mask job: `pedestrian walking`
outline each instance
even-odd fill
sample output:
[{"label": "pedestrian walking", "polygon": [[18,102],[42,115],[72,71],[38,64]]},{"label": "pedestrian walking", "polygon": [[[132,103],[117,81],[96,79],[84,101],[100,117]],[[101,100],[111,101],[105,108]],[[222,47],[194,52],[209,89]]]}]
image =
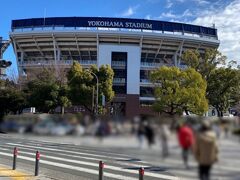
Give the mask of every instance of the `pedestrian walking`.
[{"label": "pedestrian walking", "polygon": [[148,147],[151,148],[151,147],[154,143],[155,133],[154,135],[154,130],[151,124],[147,121],[146,120],[144,124],[145,126],[145,133],[148,144]]},{"label": "pedestrian walking", "polygon": [[228,138],[229,132],[229,124],[227,123],[225,123],[224,128],[225,138]]},{"label": "pedestrian walking", "polygon": [[162,153],[162,157],[164,158],[168,156],[169,154],[168,141],[170,136],[170,132],[169,128],[166,124],[162,124],[161,126],[160,124],[159,132],[159,136],[161,143]]},{"label": "pedestrian walking", "polygon": [[217,124],[213,124],[212,128],[216,135],[216,136],[218,140],[221,136],[221,129],[219,125],[220,124],[215,123]]},{"label": "pedestrian walking", "polygon": [[192,129],[185,123],[181,125],[180,124],[178,128],[177,127],[177,132],[179,143],[182,149],[182,156],[184,164],[187,169],[189,168],[188,159],[189,154],[192,149],[194,142],[194,138]]},{"label": "pedestrian walking", "polygon": [[199,165],[199,176],[200,180],[210,180],[210,171],[212,166],[218,159],[218,148],[217,144],[216,135],[213,130],[212,130],[209,122],[208,121],[204,121],[202,124],[200,131],[197,135],[196,138],[196,142],[194,148],[194,154],[197,161]]},{"label": "pedestrian walking", "polygon": [[98,120],[97,119],[96,124],[97,130],[96,128],[97,132],[96,130],[96,136],[100,139],[98,140],[102,141],[105,134],[105,128],[103,120]]},{"label": "pedestrian walking", "polygon": [[139,148],[142,149],[143,148],[143,144],[145,135],[145,128],[143,123],[141,122],[140,121],[138,127],[137,132],[137,136],[139,144]]}]

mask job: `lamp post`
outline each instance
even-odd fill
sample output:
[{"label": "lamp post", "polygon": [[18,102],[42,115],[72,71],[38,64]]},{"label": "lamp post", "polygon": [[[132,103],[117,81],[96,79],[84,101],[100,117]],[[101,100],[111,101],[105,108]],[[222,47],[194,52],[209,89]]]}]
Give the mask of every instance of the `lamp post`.
[{"label": "lamp post", "polygon": [[98,95],[99,87],[98,89],[99,83],[99,81],[97,75],[88,69],[86,71],[90,73],[94,76],[95,76],[97,82],[96,87],[97,88],[96,91],[96,112],[95,110],[97,116],[98,114]]}]

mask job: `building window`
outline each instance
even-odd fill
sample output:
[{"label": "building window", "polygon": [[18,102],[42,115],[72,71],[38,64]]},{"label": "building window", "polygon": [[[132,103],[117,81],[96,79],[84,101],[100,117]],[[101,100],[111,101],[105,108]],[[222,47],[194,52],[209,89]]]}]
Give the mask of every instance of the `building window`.
[{"label": "building window", "polygon": [[113,85],[113,90],[115,93],[116,94],[126,94],[126,86],[125,85],[121,86]]},{"label": "building window", "polygon": [[140,96],[143,97],[154,97],[154,91],[153,87],[140,87]]},{"label": "building window", "polygon": [[149,79],[150,75],[150,71],[146,70],[140,70],[140,79]]},{"label": "building window", "polygon": [[[112,62],[123,62],[126,64],[120,69],[116,68],[115,70],[113,67],[114,74],[114,78],[116,81],[115,83],[114,81],[113,89],[116,95],[117,94],[126,94],[127,92],[127,52],[112,52],[112,58],[111,56],[112,64],[114,63]],[[120,83],[121,85],[118,84]]]},{"label": "building window", "polygon": [[112,61],[122,61],[127,62],[127,52],[112,52]]},{"label": "building window", "polygon": [[140,106],[152,106],[154,103],[154,101],[140,101]]},{"label": "building window", "polygon": [[126,75],[127,73],[125,69],[113,69],[114,73],[114,78],[126,78]]}]

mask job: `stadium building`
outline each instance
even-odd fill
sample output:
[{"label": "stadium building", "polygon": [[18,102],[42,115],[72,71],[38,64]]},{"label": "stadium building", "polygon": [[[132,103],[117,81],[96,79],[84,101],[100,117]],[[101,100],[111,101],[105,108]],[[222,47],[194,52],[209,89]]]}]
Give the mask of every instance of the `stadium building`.
[{"label": "stadium building", "polygon": [[128,117],[144,114],[152,114],[150,106],[154,102],[153,93],[153,88],[148,78],[150,71],[164,65],[167,66],[177,66],[181,68],[185,66],[180,59],[183,52],[188,49],[195,49],[202,53],[208,48],[218,48],[219,42],[216,29],[212,28],[180,23],[139,19],[113,18],[91,17],[56,17],[54,18],[40,18],[13,20],[10,35],[16,58],[20,76],[29,76],[38,69],[43,66],[53,66],[70,68],[74,60],[78,61],[83,67],[87,68],[93,64],[100,66],[104,64],[110,64],[115,73],[113,87],[116,95],[112,103],[114,110]]}]

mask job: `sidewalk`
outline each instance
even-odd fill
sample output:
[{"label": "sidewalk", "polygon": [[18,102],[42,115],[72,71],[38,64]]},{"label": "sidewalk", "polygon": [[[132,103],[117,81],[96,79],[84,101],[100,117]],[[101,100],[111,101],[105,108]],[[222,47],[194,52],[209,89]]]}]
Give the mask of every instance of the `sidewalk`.
[{"label": "sidewalk", "polygon": [[[132,149],[136,148],[139,149],[139,144],[138,140],[136,136],[131,134],[114,136],[114,135],[104,137],[101,139],[95,136],[74,136],[70,135],[64,136],[43,136],[31,134],[10,134],[8,135],[13,136],[24,139],[41,141],[54,143],[65,144],[70,144],[86,146],[94,147],[115,148],[128,148]],[[158,137],[156,137],[155,142],[151,149],[159,151],[161,146]],[[176,136],[177,135],[173,134],[170,139],[171,139],[169,142],[170,146],[174,146],[174,147],[178,145],[176,141]],[[142,148],[148,150],[148,146],[146,140],[144,140]]]},{"label": "sidewalk", "polygon": [[[196,162],[192,156],[190,156],[190,164],[192,168],[191,171],[187,171],[182,165],[181,153],[176,136],[176,134],[172,134],[169,143],[170,156],[166,159],[162,159],[161,154],[161,145],[158,139],[155,140],[156,144],[149,149],[145,140],[144,144],[140,150],[139,143],[137,137],[133,135],[113,136],[109,136],[102,139],[97,138],[92,136],[42,136],[31,134],[9,134],[5,136],[11,137],[11,136],[19,138],[17,144],[27,140],[31,145],[31,142],[38,143],[41,145],[41,141],[46,142],[42,144],[49,146],[54,146],[55,149],[59,146],[67,148],[75,147],[71,144],[81,145],[77,148],[86,148],[84,147],[92,148],[96,151],[102,150],[111,152],[116,153],[124,154],[137,159],[141,159],[143,163],[144,162],[150,162],[151,166],[164,168],[173,174],[188,180],[193,180],[197,179],[197,166]],[[219,162],[214,166],[212,171],[213,175],[213,179],[217,180],[220,176],[224,180],[236,180],[240,179],[239,171],[240,161],[240,144],[238,140],[235,136],[229,136],[229,138],[225,138],[223,137],[218,140],[219,148],[220,152],[219,157]],[[49,180],[52,176],[46,173],[46,174],[41,173],[41,176],[37,177],[27,177],[35,180]],[[22,171],[21,165],[18,170]]]},{"label": "sidewalk", "polygon": [[26,170],[22,170],[22,168],[18,168],[21,170],[12,170],[12,168],[8,166],[4,165],[1,164],[0,167],[0,180],[51,180],[52,178],[47,177],[43,174],[38,176],[34,176],[33,174],[26,173]]},{"label": "sidewalk", "polygon": [[[7,134],[14,137],[16,137],[30,140],[34,140],[54,143],[65,144],[70,144],[88,146],[98,147],[111,148],[120,148],[135,149],[135,148],[139,149],[139,144],[138,140],[136,136],[131,134],[114,136],[115,135],[109,136],[107,136],[101,139],[95,136],[75,136],[71,135],[63,136],[46,136],[48,135],[43,136],[31,134],[18,134],[15,133],[11,134]],[[240,143],[239,138],[233,135],[231,135],[227,138],[221,137],[218,141],[219,145],[223,146],[224,147],[228,147],[232,145],[239,147]],[[169,139],[169,148],[179,148],[177,138],[175,133],[173,133]],[[161,142],[158,136],[156,136],[155,141],[155,143],[150,150],[151,151],[160,151],[161,149]],[[144,140],[142,148],[142,150],[149,150],[146,140]]]},{"label": "sidewalk", "polygon": [[34,180],[35,178],[34,176],[21,172],[16,170],[12,170],[11,168],[6,166],[0,165],[0,180]]}]

